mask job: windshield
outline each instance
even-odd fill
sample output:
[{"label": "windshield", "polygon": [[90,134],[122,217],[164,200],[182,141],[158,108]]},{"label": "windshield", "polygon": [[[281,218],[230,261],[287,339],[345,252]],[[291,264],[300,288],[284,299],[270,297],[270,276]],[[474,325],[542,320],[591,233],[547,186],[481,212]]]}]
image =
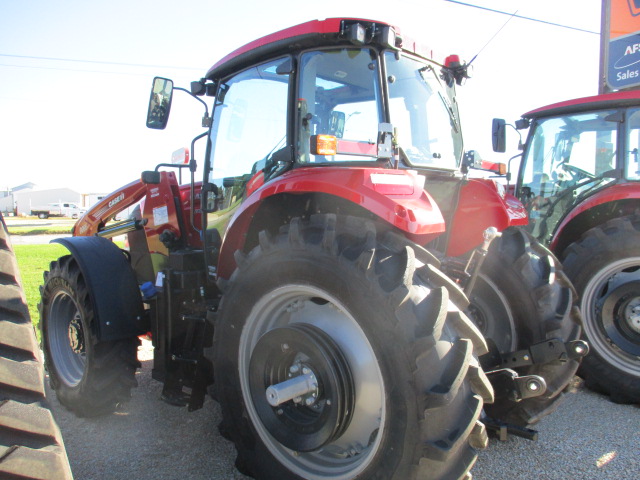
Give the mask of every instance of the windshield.
[{"label": "windshield", "polygon": [[615,180],[618,123],[614,117],[615,111],[602,111],[543,119],[534,123],[532,136],[527,142],[529,146],[525,154],[525,167],[521,175],[519,193],[523,202],[529,211],[531,232],[541,240],[548,240],[563,214],[578,200],[596,188]]},{"label": "windshield", "polygon": [[403,56],[397,58],[394,52],[386,52],[385,57],[390,103],[390,120],[397,132],[397,140],[412,165],[449,169],[456,169],[462,148],[462,139],[456,105],[450,99],[441,82],[437,73],[431,65]]}]

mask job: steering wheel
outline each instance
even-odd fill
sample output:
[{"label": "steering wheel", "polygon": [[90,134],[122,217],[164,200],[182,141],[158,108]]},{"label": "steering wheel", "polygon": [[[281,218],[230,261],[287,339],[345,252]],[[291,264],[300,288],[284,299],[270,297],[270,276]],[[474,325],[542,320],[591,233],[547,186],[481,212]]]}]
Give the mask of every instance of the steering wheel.
[{"label": "steering wheel", "polygon": [[561,166],[564,170],[571,174],[574,179],[589,178],[595,178],[595,175],[580,168],[566,163]]}]

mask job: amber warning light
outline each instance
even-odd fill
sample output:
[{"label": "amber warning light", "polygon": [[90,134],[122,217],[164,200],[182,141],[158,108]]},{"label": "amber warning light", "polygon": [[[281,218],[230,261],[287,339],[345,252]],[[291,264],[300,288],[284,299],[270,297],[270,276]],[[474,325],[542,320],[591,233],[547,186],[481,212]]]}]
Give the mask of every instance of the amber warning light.
[{"label": "amber warning light", "polygon": [[311,149],[311,153],[315,155],[336,155],[337,151],[337,137],[330,135],[316,135],[311,137],[310,145]]}]

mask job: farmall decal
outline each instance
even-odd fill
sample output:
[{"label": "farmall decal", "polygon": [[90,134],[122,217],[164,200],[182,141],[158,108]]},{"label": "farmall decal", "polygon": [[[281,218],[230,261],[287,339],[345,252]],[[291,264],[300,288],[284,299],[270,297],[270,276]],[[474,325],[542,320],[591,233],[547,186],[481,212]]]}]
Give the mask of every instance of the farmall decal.
[{"label": "farmall decal", "polygon": [[121,194],[111,200],[108,205],[109,209],[120,202],[125,198],[124,193],[121,193]]}]

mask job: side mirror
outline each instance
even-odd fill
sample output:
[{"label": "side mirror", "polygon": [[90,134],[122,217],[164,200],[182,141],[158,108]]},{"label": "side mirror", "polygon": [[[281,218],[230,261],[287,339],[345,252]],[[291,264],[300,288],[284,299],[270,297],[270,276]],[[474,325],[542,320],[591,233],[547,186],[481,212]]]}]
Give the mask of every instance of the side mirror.
[{"label": "side mirror", "polygon": [[329,135],[333,135],[337,138],[342,138],[344,133],[345,126],[346,120],[346,116],[344,112],[336,111],[332,111],[330,116],[329,123]]},{"label": "side mirror", "polygon": [[173,81],[162,77],[154,77],[153,84],[149,104],[146,126],[153,129],[164,129],[168,121],[171,105],[173,89]]},{"label": "side mirror", "polygon": [[504,153],[506,150],[506,131],[505,127],[506,123],[504,119],[494,118],[492,124],[492,141],[493,151],[499,153]]}]

